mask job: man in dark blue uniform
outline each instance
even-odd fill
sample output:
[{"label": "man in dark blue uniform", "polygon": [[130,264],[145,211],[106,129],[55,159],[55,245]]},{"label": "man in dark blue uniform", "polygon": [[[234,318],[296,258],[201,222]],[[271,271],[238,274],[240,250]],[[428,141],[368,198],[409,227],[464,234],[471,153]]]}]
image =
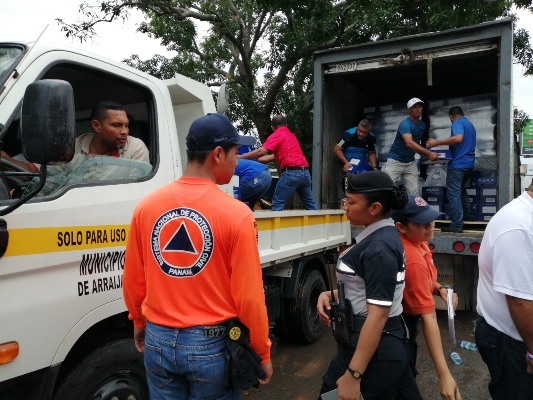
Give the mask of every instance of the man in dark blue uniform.
[{"label": "man in dark blue uniform", "polygon": [[333,152],[342,164],[342,170],[338,169],[338,176],[337,176],[339,200],[345,197],[340,183],[342,176],[352,168],[351,159],[356,159],[366,161],[368,156],[368,162],[372,168],[377,169],[377,161],[375,145],[376,145],[376,137],[371,131],[372,123],[368,120],[363,118],[357,126],[346,130],[343,134],[341,139],[334,147]]}]

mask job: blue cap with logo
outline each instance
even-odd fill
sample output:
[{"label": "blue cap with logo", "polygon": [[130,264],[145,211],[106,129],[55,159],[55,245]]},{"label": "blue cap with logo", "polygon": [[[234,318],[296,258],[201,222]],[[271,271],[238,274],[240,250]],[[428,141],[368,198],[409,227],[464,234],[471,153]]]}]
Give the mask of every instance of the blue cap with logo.
[{"label": "blue cap with logo", "polygon": [[256,142],[256,137],[239,135],[236,129],[230,121],[225,115],[216,113],[208,113],[208,114],[193,121],[186,138],[186,144],[188,149],[201,151],[214,149],[218,146],[237,145],[253,146]]},{"label": "blue cap with logo", "polygon": [[418,195],[413,194],[409,194],[407,204],[403,209],[391,211],[391,216],[395,222],[406,221],[410,221],[421,224],[427,224],[444,216],[444,213],[432,209],[424,199]]}]

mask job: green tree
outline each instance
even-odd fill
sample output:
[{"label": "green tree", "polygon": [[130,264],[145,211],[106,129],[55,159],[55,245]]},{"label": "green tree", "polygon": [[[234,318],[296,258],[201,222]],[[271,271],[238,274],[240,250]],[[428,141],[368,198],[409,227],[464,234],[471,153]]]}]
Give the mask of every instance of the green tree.
[{"label": "green tree", "polygon": [[[299,138],[307,155],[311,152],[313,83],[313,53],[318,50],[470,25],[509,15],[512,5],[533,11],[532,0],[499,1],[492,0],[294,0],[289,2],[280,0],[101,0],[97,3],[84,3],[80,5],[81,20],[71,23],[58,19],[66,36],[88,41],[95,33],[97,23],[128,19],[130,10],[141,10],[146,16],[146,21],[139,26],[139,31],[159,40],[167,48],[176,52],[176,56],[170,59],[157,54],[148,60],[141,60],[136,54],[127,59],[126,63],[160,78],[169,78],[176,72],[216,87],[226,81],[231,88],[231,104],[227,113],[241,131],[250,132],[255,128],[263,141],[270,130],[269,117],[277,112],[286,114],[295,133]],[[528,68],[526,73],[533,74],[533,55],[527,31],[516,31],[516,59]],[[201,34],[199,26],[208,28],[206,34]]]}]

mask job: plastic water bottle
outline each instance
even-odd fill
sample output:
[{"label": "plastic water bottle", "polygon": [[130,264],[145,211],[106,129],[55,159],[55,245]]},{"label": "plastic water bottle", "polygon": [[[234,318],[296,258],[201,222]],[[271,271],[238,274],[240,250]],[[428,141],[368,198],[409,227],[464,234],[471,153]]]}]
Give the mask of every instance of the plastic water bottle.
[{"label": "plastic water bottle", "polygon": [[452,352],[450,356],[455,365],[461,365],[463,362],[461,358],[460,357],[457,352]]},{"label": "plastic water bottle", "polygon": [[477,351],[477,345],[474,343],[473,343],[466,341],[457,341],[457,343],[460,347],[473,351]]}]

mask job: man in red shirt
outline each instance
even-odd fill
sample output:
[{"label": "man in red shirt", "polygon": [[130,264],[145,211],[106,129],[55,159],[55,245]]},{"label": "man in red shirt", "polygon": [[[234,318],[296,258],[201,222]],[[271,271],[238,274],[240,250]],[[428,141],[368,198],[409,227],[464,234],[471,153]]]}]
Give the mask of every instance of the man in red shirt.
[{"label": "man in red shirt", "polygon": [[259,159],[258,161],[265,163],[270,162],[275,160],[279,166],[281,174],[274,193],[272,204],[272,211],[282,211],[288,199],[296,190],[306,210],[318,210],[317,205],[312,196],[311,189],[311,177],[309,171],[309,166],[303,154],[297,139],[293,133],[287,127],[287,119],[282,115],[275,115],[272,119],[271,124],[271,128],[273,132],[267,139],[261,148],[245,154],[239,155],[238,158],[245,159]]},{"label": "man in red shirt", "polygon": [[227,117],[221,114],[208,114],[192,122],[186,141],[188,162],[186,170],[181,178],[154,191],[143,198],[135,210],[129,231],[123,280],[124,299],[134,326],[134,337],[137,350],[143,353],[151,399],[166,399],[189,400],[200,399],[235,400],[240,398],[240,388],[226,389],[223,384],[226,364],[226,336],[230,330],[227,322],[236,317],[249,329],[250,345],[261,358],[262,377],[258,377],[259,383],[268,384],[273,372],[270,356],[271,343],[268,337],[268,326],[257,240],[257,226],[252,212],[246,205],[223,192],[217,185],[227,184],[234,174],[239,146],[255,144],[255,138],[240,136]]}]

